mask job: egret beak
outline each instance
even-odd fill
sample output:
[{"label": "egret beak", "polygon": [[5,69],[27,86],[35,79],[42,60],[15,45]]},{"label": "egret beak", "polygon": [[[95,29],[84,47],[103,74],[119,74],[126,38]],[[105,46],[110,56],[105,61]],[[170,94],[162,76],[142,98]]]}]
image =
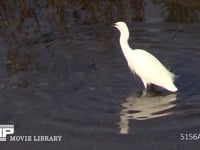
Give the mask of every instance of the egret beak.
[{"label": "egret beak", "polygon": [[117,27],[117,24],[115,23],[111,25],[114,27]]}]

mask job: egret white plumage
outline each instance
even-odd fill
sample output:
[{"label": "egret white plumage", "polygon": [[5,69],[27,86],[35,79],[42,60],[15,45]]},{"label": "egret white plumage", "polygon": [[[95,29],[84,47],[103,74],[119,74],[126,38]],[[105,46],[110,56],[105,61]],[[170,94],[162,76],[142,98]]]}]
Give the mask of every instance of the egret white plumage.
[{"label": "egret white plumage", "polygon": [[144,50],[140,49],[136,49],[132,50],[129,45],[128,43],[129,35],[129,31],[127,26],[125,22],[116,22],[114,26],[115,27],[120,31],[120,45],[129,67],[132,72],[137,74],[141,79],[144,85],[145,89],[147,88],[147,85],[152,84],[162,87],[168,90],[169,91],[174,92],[178,90],[176,86],[174,84],[175,75],[171,72],[154,56],[148,52]]}]

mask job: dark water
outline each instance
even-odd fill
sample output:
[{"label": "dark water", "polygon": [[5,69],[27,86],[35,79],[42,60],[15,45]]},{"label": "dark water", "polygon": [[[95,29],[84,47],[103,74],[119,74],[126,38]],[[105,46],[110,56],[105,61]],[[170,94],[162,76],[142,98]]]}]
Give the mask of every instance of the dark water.
[{"label": "dark water", "polygon": [[174,21],[161,15],[163,12],[163,4],[156,5],[150,2],[146,2],[144,17],[143,21],[134,21],[126,20],[130,29],[130,44],[132,48],[140,48],[149,51],[162,61],[173,72],[178,75],[175,83],[180,90],[173,94],[160,92],[158,89],[154,90],[149,90],[146,96],[141,95],[144,88],[139,78],[131,74],[121,52],[118,39],[119,35],[118,31],[107,23],[100,22],[89,24],[79,23],[71,21],[67,26],[67,29],[60,34],[47,25],[41,24],[41,33],[34,32],[27,35],[17,31],[6,31],[1,30],[2,34],[0,41],[1,48],[0,53],[0,124],[15,124],[15,135],[63,135],[63,142],[43,142],[39,143],[31,142],[0,142],[2,149],[75,149],[95,149],[93,150],[112,149],[118,150],[126,149],[185,149],[198,149],[200,145],[200,136],[198,140],[181,140],[181,134],[185,137],[190,133],[195,134],[200,134],[200,73],[199,62],[200,52],[199,50],[200,28],[199,24],[189,20],[191,22]]}]

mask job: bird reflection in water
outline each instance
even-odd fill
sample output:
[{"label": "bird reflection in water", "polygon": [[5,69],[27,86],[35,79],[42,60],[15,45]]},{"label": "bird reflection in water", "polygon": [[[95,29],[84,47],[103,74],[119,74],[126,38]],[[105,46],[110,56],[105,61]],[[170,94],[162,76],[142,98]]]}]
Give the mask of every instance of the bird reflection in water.
[{"label": "bird reflection in water", "polygon": [[175,107],[175,103],[173,103],[176,99],[176,94],[163,95],[163,92],[159,93],[155,91],[148,91],[148,93],[144,95],[142,94],[138,96],[134,95],[128,97],[124,103],[122,103],[122,109],[120,112],[120,123],[119,121],[120,134],[128,134],[129,132],[129,120],[133,119],[138,120],[146,120],[161,117],[166,116],[172,114],[172,111],[169,110],[174,107]]}]

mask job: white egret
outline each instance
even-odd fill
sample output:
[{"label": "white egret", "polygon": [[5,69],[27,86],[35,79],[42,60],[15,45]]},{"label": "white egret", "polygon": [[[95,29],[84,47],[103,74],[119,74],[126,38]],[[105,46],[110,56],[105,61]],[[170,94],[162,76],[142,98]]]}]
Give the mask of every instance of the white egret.
[{"label": "white egret", "polygon": [[120,31],[120,45],[129,67],[132,72],[137,74],[141,79],[144,85],[145,89],[147,88],[147,85],[152,84],[162,87],[168,90],[169,91],[174,92],[178,90],[176,86],[175,86],[173,82],[175,78],[175,75],[171,72],[163,65],[161,63],[157,58],[148,52],[144,50],[140,49],[136,49],[132,50],[129,45],[128,43],[129,35],[129,31],[127,26],[125,22],[116,22],[114,26],[115,27]]}]

